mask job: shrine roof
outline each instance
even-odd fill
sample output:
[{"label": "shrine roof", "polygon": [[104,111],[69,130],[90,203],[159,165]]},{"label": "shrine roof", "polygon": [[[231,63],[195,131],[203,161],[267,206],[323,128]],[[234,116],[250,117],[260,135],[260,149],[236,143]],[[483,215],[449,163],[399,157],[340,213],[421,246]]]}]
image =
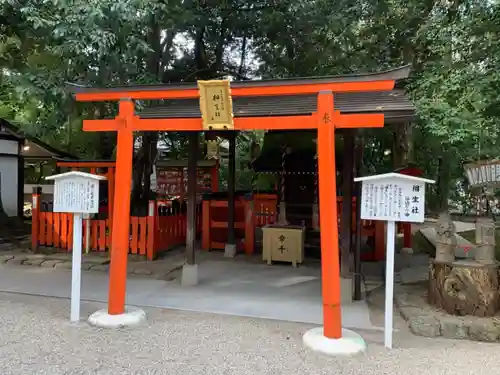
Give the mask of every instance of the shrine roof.
[{"label": "shrine roof", "polygon": [[24,145],[20,154],[26,159],[32,159],[30,160],[38,159],[42,160],[51,158],[54,156],[75,157],[64,151],[55,149],[55,148],[37,138],[24,133],[20,128],[20,127],[13,124],[4,119],[0,118],[0,136],[4,139],[9,139],[14,140]]},{"label": "shrine roof", "polygon": [[436,181],[420,177],[411,176],[404,174],[396,173],[392,172],[388,173],[376,175],[354,178],[355,183],[356,182],[373,181],[389,179],[394,179],[407,180],[410,182],[426,182],[424,183],[434,184]]},{"label": "shrine roof", "polygon": [[[334,101],[335,108],[343,113],[384,113],[386,123],[402,122],[409,121],[414,117],[415,108],[404,91],[400,88],[391,91],[339,93],[335,94]],[[240,97],[233,97],[233,111],[235,117],[309,115],[316,112],[317,102],[317,95],[295,95]],[[201,117],[199,101],[195,99],[174,99],[155,106],[148,107],[136,112],[142,118],[197,118]]]},{"label": "shrine roof", "polygon": [[[408,78],[411,68],[410,64],[394,69],[378,72],[316,77],[296,78],[267,79],[263,80],[251,80],[231,81],[231,88],[248,87],[298,86],[304,85],[319,84],[357,82],[368,82],[390,80],[396,81]],[[182,83],[140,84],[122,85],[116,86],[92,87],[76,84],[78,83],[67,83],[67,90],[73,94],[90,93],[121,92],[146,91],[192,90],[198,89],[197,82],[180,82]]]},{"label": "shrine roof", "polygon": [[[90,160],[72,159],[52,157],[56,162],[62,166],[64,166],[64,164],[77,165],[80,167],[114,167],[117,161],[113,160]],[[170,168],[178,168],[187,167],[187,159],[173,160],[160,160],[162,159],[156,161],[156,165],[159,167]],[[217,165],[217,160],[209,159],[203,159],[197,161],[197,167],[204,168],[208,168],[213,167]]]}]

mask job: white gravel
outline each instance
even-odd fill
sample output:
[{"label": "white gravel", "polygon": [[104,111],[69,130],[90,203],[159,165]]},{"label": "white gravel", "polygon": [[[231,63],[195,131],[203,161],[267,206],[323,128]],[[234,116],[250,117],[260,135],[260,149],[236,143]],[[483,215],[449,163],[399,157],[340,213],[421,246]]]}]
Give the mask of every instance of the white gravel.
[{"label": "white gravel", "polygon": [[[435,375],[500,374],[500,349],[499,345],[457,341],[418,338],[405,331],[398,332],[395,337],[398,348],[388,352],[381,344],[383,338],[380,332],[361,332],[369,346],[367,354],[351,358],[329,358],[307,351],[302,344],[302,335],[310,325],[157,309],[147,309],[148,322],[140,327],[113,331],[91,327],[85,323],[73,326],[67,321],[69,301],[66,300],[0,293],[0,375],[21,374],[100,374],[121,375],[128,374],[211,375],[282,374],[319,375],[323,374],[362,375],[390,374],[395,375]],[[81,316],[87,316],[104,305],[95,303],[83,303]]]}]

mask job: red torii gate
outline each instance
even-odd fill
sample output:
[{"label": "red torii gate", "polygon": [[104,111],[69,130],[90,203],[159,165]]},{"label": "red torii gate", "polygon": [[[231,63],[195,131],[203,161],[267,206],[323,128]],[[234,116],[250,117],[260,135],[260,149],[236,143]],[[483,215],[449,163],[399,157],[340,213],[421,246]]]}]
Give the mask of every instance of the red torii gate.
[{"label": "red torii gate", "polygon": [[[391,79],[375,80],[359,76],[355,78],[346,77],[343,81],[323,79],[319,82],[309,81],[295,82],[263,81],[255,86],[240,84],[232,87],[231,92],[232,97],[275,96],[284,95],[313,94],[317,95],[317,109],[313,114],[292,116],[238,117],[234,118],[234,131],[314,129],[318,130],[318,159],[320,219],[321,233],[323,317],[324,321],[324,337],[336,339],[341,338],[341,302],[336,194],[335,137],[335,129],[344,128],[384,127],[384,114],[342,114],[334,108],[334,93],[349,92],[388,91],[394,89],[395,81]],[[75,94],[76,101],[119,101],[119,114],[115,119],[103,120],[85,120],[82,127],[86,131],[117,131],[116,179],[115,184],[115,205],[113,215],[113,240],[111,254],[108,312],[111,316],[125,313],[127,265],[127,253],[129,237],[130,199],[134,131],[208,131],[204,127],[201,118],[149,119],[140,118],[135,113],[133,100],[199,99],[199,89],[192,87],[184,89],[172,88],[164,85],[159,87],[143,86],[119,88],[87,89]]]}]

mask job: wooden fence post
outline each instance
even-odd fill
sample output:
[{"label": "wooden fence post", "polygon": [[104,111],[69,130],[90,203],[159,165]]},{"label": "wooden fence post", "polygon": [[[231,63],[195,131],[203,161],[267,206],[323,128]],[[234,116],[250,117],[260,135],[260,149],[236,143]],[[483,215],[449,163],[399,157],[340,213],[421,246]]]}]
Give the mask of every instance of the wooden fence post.
[{"label": "wooden fence post", "polygon": [[211,238],[210,233],[211,225],[210,221],[211,221],[210,215],[211,205],[211,200],[204,200],[202,206],[202,246],[203,250],[210,250],[211,244]]},{"label": "wooden fence post", "polygon": [[216,164],[215,166],[211,168],[211,187],[212,193],[214,192],[218,192],[219,190],[219,160],[216,160]]},{"label": "wooden fence post", "polygon": [[254,214],[255,216],[254,209],[254,197],[252,196],[250,200],[246,200],[244,204],[245,212],[245,254],[250,255],[254,253],[255,239],[255,226]]},{"label": "wooden fence post", "polygon": [[402,223],[403,235],[403,248],[407,249],[411,249],[412,247],[412,224],[410,223]]},{"label": "wooden fence post", "polygon": [[158,235],[158,230],[157,226],[158,222],[158,211],[157,204],[155,200],[149,201],[147,224],[147,247],[146,251],[148,261],[155,259],[157,252],[156,246],[158,245],[157,237]]},{"label": "wooden fence post", "polygon": [[38,239],[40,223],[39,214],[41,203],[41,199],[42,187],[34,187],[32,194],[32,236],[31,240],[32,240],[31,248],[33,252],[37,252],[38,244],[39,239]]},{"label": "wooden fence post", "polygon": [[374,224],[375,228],[375,234],[374,232],[375,239],[374,243],[375,241],[374,247],[375,245],[374,254],[374,259],[377,261],[384,260],[386,255],[385,242],[385,223],[386,222],[377,220]]}]

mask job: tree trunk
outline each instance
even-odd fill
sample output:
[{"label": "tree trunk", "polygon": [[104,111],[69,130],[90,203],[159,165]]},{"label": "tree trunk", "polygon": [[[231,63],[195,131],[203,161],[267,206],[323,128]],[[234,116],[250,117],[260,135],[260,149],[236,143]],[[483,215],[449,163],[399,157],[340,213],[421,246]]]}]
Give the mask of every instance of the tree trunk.
[{"label": "tree trunk", "polygon": [[494,316],[498,310],[499,306],[499,292],[498,267],[496,264],[492,265],[482,265],[478,263],[468,262],[464,262],[442,263],[433,261],[430,265],[429,274],[429,281],[428,300],[430,304],[442,309],[448,313],[454,315],[464,316],[469,315],[481,317]]},{"label": "tree trunk", "polygon": [[[141,145],[134,159],[133,182],[132,197],[134,210],[146,211],[148,202],[151,196],[151,176],[153,169],[154,160],[156,159],[157,152],[158,132],[143,132]],[[161,29],[158,22],[158,17],[152,14],[150,22],[147,38],[148,43],[151,49],[148,54],[146,60],[148,74],[156,83],[162,78],[163,74],[161,70],[163,53],[161,39]]]},{"label": "tree trunk", "polygon": [[443,156],[439,157],[438,162],[437,182],[436,184],[437,196],[439,197],[438,206],[440,212],[448,212],[449,182],[450,184],[450,167],[449,158],[445,153]]},{"label": "tree trunk", "polygon": [[397,124],[393,134],[394,143],[393,144],[393,166],[395,169],[407,166],[411,156],[411,140],[412,124],[408,122],[403,124]]}]

